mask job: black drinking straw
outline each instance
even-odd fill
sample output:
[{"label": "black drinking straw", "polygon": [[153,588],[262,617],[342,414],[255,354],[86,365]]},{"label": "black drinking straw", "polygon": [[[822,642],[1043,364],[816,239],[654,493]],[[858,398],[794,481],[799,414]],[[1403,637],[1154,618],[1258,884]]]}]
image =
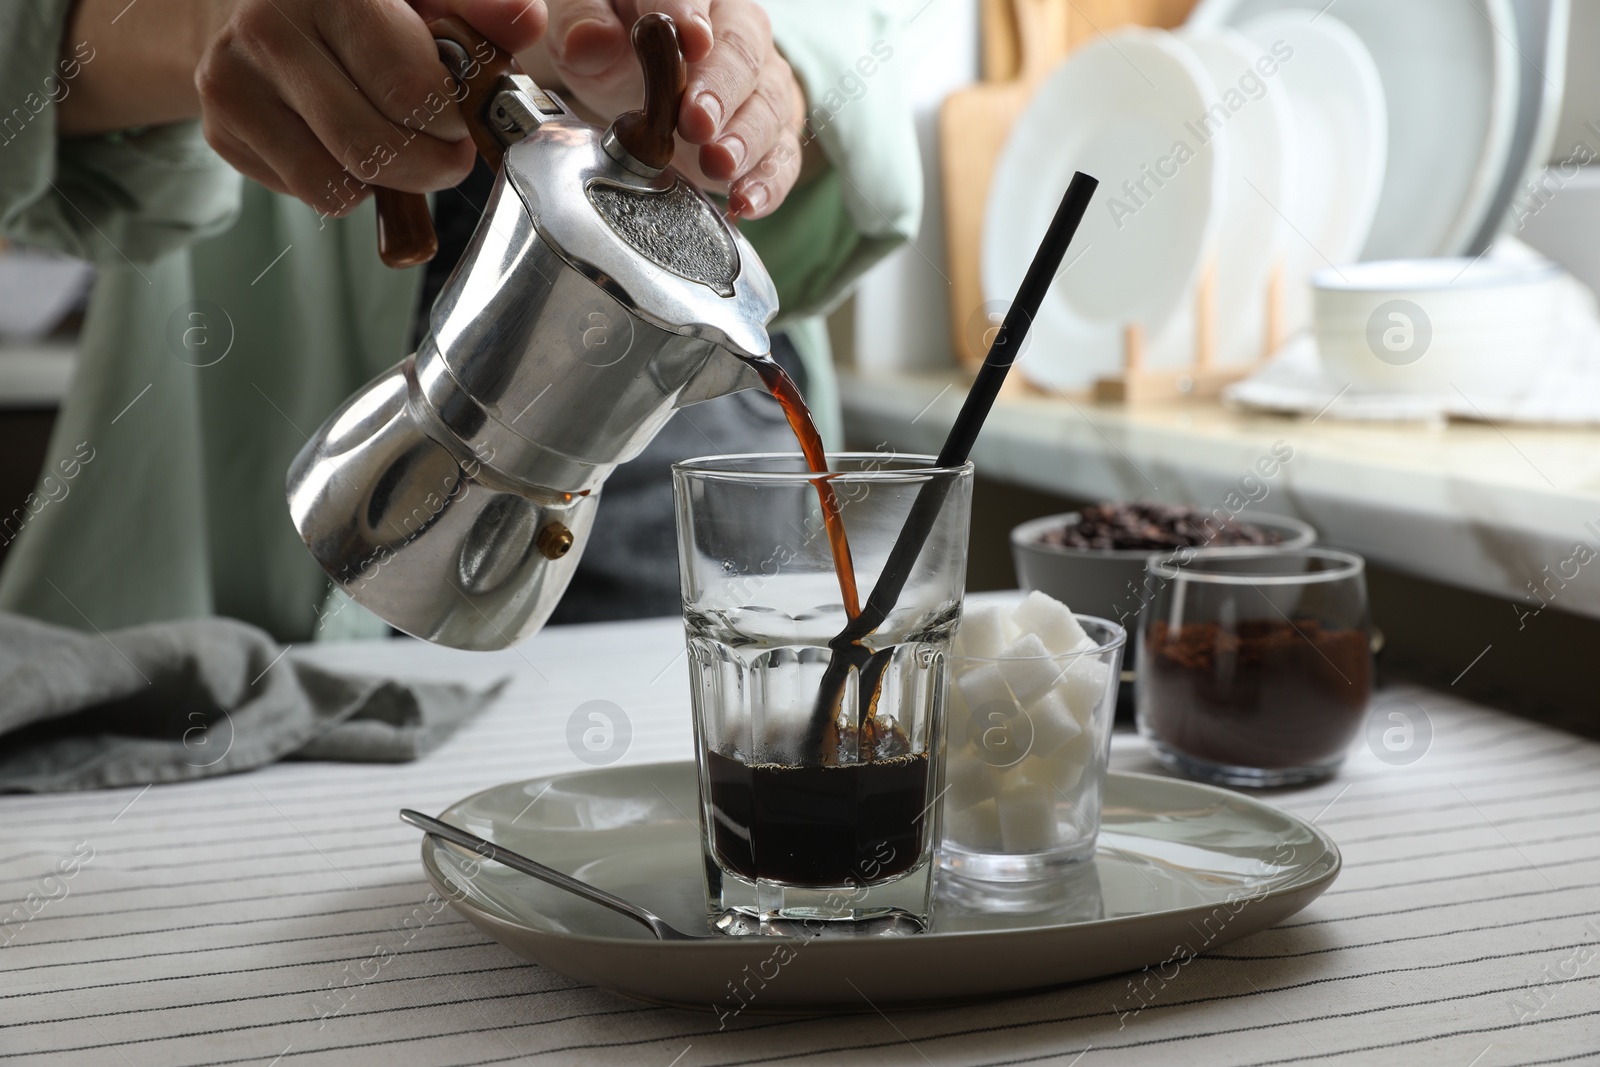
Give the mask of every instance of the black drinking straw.
[{"label": "black drinking straw", "polygon": [[[966,397],[935,463],[940,469],[964,465],[1010,369],[1020,353],[1029,330],[1099,183],[1087,174],[1076,171]],[[833,654],[821,680],[812,718],[807,750],[819,750],[840,697],[848,668],[857,667],[861,673],[858,727],[870,718],[883,673],[889,662],[889,651],[872,654],[858,642],[882,624],[894,606],[935,523],[951,481],[934,478],[923,484],[912,504],[905,523],[861,612],[828,644]]]},{"label": "black drinking straw", "polygon": [[1024,278],[952,427],[937,461],[942,468],[965,464],[1009,370],[1019,355],[1028,332],[1092,198],[1099,181],[1082,172],[1075,172]]}]

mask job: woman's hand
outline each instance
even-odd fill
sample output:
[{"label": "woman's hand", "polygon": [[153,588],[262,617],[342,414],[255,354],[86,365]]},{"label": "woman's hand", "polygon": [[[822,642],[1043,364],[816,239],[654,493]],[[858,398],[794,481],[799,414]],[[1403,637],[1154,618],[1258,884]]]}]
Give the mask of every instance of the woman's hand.
[{"label": "woman's hand", "polygon": [[545,30],[546,12],[542,0],[422,0],[415,9],[403,0],[242,0],[207,48],[195,73],[205,137],[234,168],[273,190],[295,196],[326,215],[344,215],[366,197],[372,184],[418,193],[449,187],[463,179],[472,168],[475,152],[426,21],[449,14],[457,15],[502,49],[513,52],[531,47]]},{"label": "woman's hand", "polygon": [[[550,0],[550,26],[542,45],[553,73],[578,101],[605,120],[639,105],[643,90],[642,75],[628,38],[633,22],[642,14],[657,10],[674,17],[688,68],[688,81],[678,120],[680,143],[676,165],[707,187],[728,188],[732,213],[755,219],[774,211],[797,182],[801,168],[800,130],[805,118],[805,97],[790,67],[775,48],[766,14],[753,0]],[[539,78],[541,64],[529,63]]]}]

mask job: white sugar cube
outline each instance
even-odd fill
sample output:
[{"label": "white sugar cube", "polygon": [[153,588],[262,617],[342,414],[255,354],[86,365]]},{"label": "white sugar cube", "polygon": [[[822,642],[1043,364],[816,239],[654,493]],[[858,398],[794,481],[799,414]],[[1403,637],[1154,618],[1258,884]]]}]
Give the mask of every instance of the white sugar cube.
[{"label": "white sugar cube", "polygon": [[952,753],[970,737],[972,714],[970,708],[958,687],[951,685],[946,691],[945,705],[946,739]]},{"label": "white sugar cube", "polygon": [[1088,769],[1103,763],[1106,757],[1104,738],[1097,740],[1092,733],[1086,732],[1066,745],[1052,757],[1061,775],[1060,786],[1070,796],[1075,797],[1074,791]]},{"label": "white sugar cube", "polygon": [[1057,827],[1063,837],[1080,839],[1088,837],[1096,832],[1096,816],[1081,806],[1066,807],[1060,814],[1061,820]]},{"label": "white sugar cube", "polygon": [[998,791],[997,775],[993,767],[981,759],[971,743],[957,748],[952,747],[947,756],[945,802],[948,810],[966,808],[985,800],[994,798]]},{"label": "white sugar cube", "polygon": [[1003,650],[999,666],[1003,678],[1011,693],[1020,704],[1026,706],[1056,684],[1064,665],[1053,657],[1040,637],[1031,633],[1025,633]]},{"label": "white sugar cube", "polygon": [[1063,654],[1091,649],[1096,646],[1066,605],[1036,590],[1029,593],[1012,614],[1012,620],[1022,632],[1036,634],[1051,653]]},{"label": "white sugar cube", "polygon": [[1014,701],[1002,673],[1001,663],[987,663],[957,673],[954,679],[955,685],[973,718],[981,718],[995,702],[1009,707]]},{"label": "white sugar cube", "polygon": [[1029,786],[1042,788],[1052,795],[1052,801],[1060,799],[1057,790],[1063,787],[1061,782],[1062,772],[1065,762],[1057,758],[1048,758],[1037,756],[1032,756],[1017,766],[1014,776],[1007,780],[1006,785],[1008,789],[1017,789]]},{"label": "white sugar cube", "polygon": [[954,809],[947,804],[944,813],[943,837],[946,841],[974,851],[985,852],[998,852],[1004,848],[1002,831],[997,801],[991,797],[969,807]]},{"label": "white sugar cube", "polygon": [[1057,815],[1052,791],[1045,787],[1021,781],[1006,789],[998,799],[998,811],[1002,843],[1006,852],[1023,853],[1044,850],[1053,846],[1057,839]]},{"label": "white sugar cube", "polygon": [[1005,610],[998,605],[982,603],[967,603],[963,608],[961,621],[954,640],[953,651],[955,655],[984,658],[996,658],[1007,643]]},{"label": "white sugar cube", "polygon": [[1032,727],[1032,740],[1029,746],[1029,755],[1049,758],[1065,744],[1082,733],[1084,728],[1074,714],[1060,687],[1050,689],[1027,708],[1027,715]]},{"label": "white sugar cube", "polygon": [[998,770],[1012,766],[1026,757],[1031,738],[1031,727],[1022,713],[1013,707],[1009,713],[990,712],[986,721],[975,721],[972,740],[980,757]]},{"label": "white sugar cube", "polygon": [[1095,712],[1106,695],[1109,669],[1105,663],[1091,657],[1081,657],[1071,662],[1055,689],[1069,707],[1080,725],[1086,730],[1091,729]]},{"label": "white sugar cube", "polygon": [[1086,770],[1086,762],[1082,760],[1058,760],[1058,781],[1057,788],[1061,793],[1065,793],[1068,799],[1073,799]]},{"label": "white sugar cube", "polygon": [[1081,735],[1063,745],[1048,757],[1032,756],[1017,766],[1014,781],[1048,788],[1056,800],[1076,802],[1075,792],[1092,754],[1087,735]]}]

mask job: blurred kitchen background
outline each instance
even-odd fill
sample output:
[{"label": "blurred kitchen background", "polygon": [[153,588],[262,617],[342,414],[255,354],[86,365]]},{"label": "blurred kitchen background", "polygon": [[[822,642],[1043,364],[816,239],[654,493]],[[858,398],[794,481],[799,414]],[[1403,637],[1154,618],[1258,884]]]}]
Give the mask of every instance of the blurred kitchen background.
[{"label": "blurred kitchen background", "polygon": [[[1096,172],[1104,184],[1085,232],[1090,249],[1061,272],[1058,306],[1045,316],[979,447],[970,588],[1015,587],[1009,532],[1019,522],[1098,500],[1145,498],[1215,507],[1278,441],[1294,451],[1260,506],[1312,522],[1325,542],[1366,556],[1375,621],[1386,637],[1381,666],[1594,734],[1600,566],[1562,572],[1578,543],[1600,547],[1600,333],[1593,307],[1600,267],[1600,5],[1583,0],[1047,0],[932,0],[910,5],[892,57],[913,93],[927,193],[919,238],[873,270],[830,318],[851,446],[935,451],[1019,273],[1073,166]],[[55,411],[72,377],[75,337],[93,273],[77,262],[14,245],[0,249],[0,517],[22,506],[40,469]],[[1382,326],[1394,299],[1437,310],[1426,325],[1433,351],[1413,361],[1371,347],[1365,299]],[[1361,273],[1355,261],[1450,259],[1442,276],[1421,267]],[[1472,291],[1463,311],[1441,296],[1464,282]],[[1194,158],[1168,158],[1181,139]]]}]

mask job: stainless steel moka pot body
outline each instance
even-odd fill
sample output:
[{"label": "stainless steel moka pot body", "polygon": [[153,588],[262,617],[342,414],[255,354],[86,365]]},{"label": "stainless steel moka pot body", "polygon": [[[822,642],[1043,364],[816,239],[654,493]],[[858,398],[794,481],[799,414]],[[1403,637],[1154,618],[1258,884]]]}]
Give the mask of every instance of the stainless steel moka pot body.
[{"label": "stainless steel moka pot body", "polygon": [[[614,466],[638,454],[677,408],[762,383],[747,361],[770,352],[766,325],[778,308],[773,282],[745,239],[700,192],[669,166],[683,68],[670,18],[647,15],[633,35],[647,74],[647,106],[601,130],[581,120],[499,54],[498,68],[484,58],[493,48],[459,24],[433,24],[442,57],[464,91],[463,109],[485,156],[503,149],[503,161],[481,223],[431,311],[428,334],[415,353],[350,397],[312,436],[290,467],[286,487],[292,520],[311,553],[341,590],[399,630],[434,642],[464,649],[501,649],[538,630],[560,599],[582,554],[604,483]],[[433,239],[425,205],[391,196],[378,207],[391,244],[411,240],[403,208],[420,208],[425,241]],[[385,260],[407,262],[406,250],[385,249]]]}]

